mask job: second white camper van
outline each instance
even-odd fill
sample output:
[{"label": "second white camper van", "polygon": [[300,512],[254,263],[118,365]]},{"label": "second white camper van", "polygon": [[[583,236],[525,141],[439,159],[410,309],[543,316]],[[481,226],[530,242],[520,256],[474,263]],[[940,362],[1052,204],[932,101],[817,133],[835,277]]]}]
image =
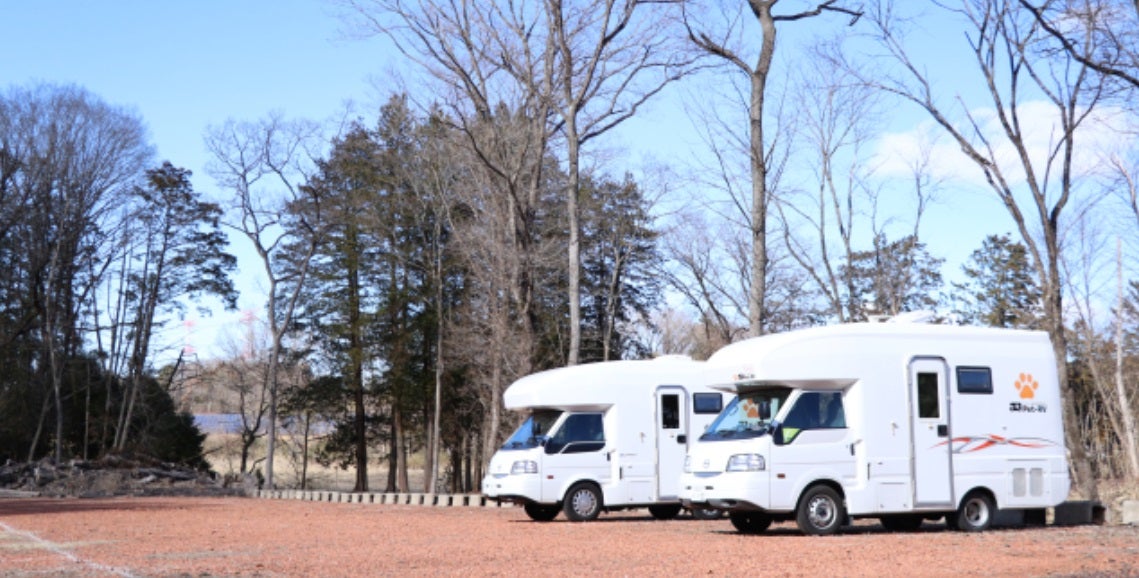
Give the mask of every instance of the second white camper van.
[{"label": "second white camper van", "polygon": [[492,458],[482,484],[482,493],[492,500],[521,503],[532,520],[550,521],[562,512],[573,521],[592,520],[605,511],[646,506],[655,518],[670,518],[680,514],[679,478],[690,443],[718,415],[729,395],[702,385],[708,378],[704,364],[685,357],[668,356],[652,360],[599,362],[545,371],[521,378],[504,391],[505,408],[525,413],[525,420]]},{"label": "second white camper van", "polygon": [[986,530],[998,509],[1042,510],[1066,500],[1070,485],[1056,364],[1048,336],[1042,332],[906,323],[860,323],[808,329],[750,339],[723,348],[706,362],[728,382],[718,387],[737,396],[691,449],[682,479],[681,502],[692,507],[709,506],[728,511],[733,525],[741,532],[762,532],[775,520],[795,520],[805,534],[831,534],[853,517],[876,517],[890,529],[916,528],[926,519],[946,518],[950,526],[967,531]]}]

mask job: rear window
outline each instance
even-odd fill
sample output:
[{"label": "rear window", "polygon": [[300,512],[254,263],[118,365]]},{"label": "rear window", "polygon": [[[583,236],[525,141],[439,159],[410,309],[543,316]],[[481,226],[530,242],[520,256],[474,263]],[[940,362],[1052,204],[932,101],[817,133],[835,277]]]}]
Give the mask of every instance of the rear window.
[{"label": "rear window", "polygon": [[992,394],[993,390],[990,367],[957,367],[956,370],[958,392],[964,394]]},{"label": "rear window", "polygon": [[722,395],[719,393],[693,393],[693,406],[695,414],[717,414],[723,409],[722,400]]}]

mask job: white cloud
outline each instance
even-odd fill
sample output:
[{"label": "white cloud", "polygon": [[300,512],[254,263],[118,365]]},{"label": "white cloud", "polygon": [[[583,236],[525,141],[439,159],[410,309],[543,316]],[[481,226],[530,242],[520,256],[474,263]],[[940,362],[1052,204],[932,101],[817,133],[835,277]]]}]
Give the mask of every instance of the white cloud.
[{"label": "white cloud", "polygon": [[[934,179],[971,186],[987,186],[983,173],[945,130],[931,120],[920,123],[910,130],[885,134],[878,142],[874,157],[877,174],[884,178],[909,178],[922,159],[927,159],[926,169]],[[1073,172],[1075,177],[1095,177],[1104,171],[1103,160],[1112,154],[1118,154],[1136,147],[1135,118],[1119,107],[1101,107],[1086,118],[1077,131],[1076,146],[1073,157]],[[1040,100],[1023,103],[1018,107],[1019,127],[1023,135],[1027,154],[1038,182],[1045,178],[1049,157],[1062,136],[1058,110],[1050,103]],[[1005,178],[1015,188],[1026,183],[1025,171],[1018,151],[1007,137],[994,110],[990,108],[978,108],[970,112],[992,149],[992,155]],[[988,157],[984,142],[970,131],[972,145]],[[1058,156],[1053,162],[1050,178],[1054,180],[1058,177],[1062,159]],[[963,129],[969,125],[963,117],[956,125]]]}]

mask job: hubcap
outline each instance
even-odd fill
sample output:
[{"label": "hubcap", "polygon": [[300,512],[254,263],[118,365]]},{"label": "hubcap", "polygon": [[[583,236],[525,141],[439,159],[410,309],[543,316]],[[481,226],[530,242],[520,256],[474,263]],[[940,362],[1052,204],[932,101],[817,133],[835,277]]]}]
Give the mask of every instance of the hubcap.
[{"label": "hubcap", "polygon": [[828,528],[834,521],[836,513],[836,509],[832,501],[822,496],[817,496],[810,501],[808,509],[808,517],[813,526],[820,528]]},{"label": "hubcap", "polygon": [[981,526],[987,521],[988,515],[988,509],[982,500],[971,500],[966,506],[964,514],[967,521],[974,526]]},{"label": "hubcap", "polygon": [[575,493],[573,497],[573,506],[575,511],[579,514],[585,516],[591,514],[595,509],[597,505],[597,502],[592,493],[586,490],[582,490]]}]

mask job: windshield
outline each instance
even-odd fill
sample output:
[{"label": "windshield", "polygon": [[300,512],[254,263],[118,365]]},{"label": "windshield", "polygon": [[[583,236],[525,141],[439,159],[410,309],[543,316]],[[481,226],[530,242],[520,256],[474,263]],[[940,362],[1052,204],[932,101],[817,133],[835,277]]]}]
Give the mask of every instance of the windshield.
[{"label": "windshield", "polygon": [[756,437],[768,432],[772,420],[786,401],[792,390],[785,387],[770,387],[742,393],[730,402],[701,437],[700,440],[732,439]]},{"label": "windshield", "polygon": [[512,450],[531,449],[539,446],[542,438],[546,437],[552,427],[561,415],[562,411],[550,410],[536,410],[526,419],[505,443],[501,449],[506,450]]}]

